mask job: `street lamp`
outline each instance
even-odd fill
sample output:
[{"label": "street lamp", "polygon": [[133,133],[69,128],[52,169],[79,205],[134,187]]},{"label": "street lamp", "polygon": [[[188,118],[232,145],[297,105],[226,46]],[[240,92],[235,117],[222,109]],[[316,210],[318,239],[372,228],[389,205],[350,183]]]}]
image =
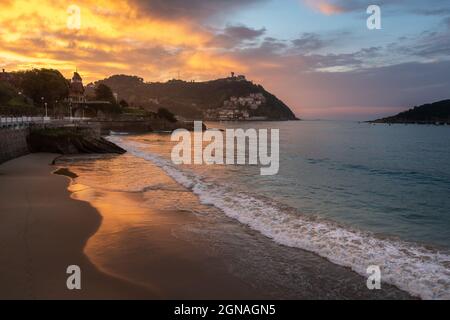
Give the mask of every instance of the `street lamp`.
[{"label": "street lamp", "polygon": [[45,108],[45,118],[49,117],[48,116],[47,107],[47,103],[44,103],[44,99],[46,98],[42,97],[41,98],[42,103]]}]

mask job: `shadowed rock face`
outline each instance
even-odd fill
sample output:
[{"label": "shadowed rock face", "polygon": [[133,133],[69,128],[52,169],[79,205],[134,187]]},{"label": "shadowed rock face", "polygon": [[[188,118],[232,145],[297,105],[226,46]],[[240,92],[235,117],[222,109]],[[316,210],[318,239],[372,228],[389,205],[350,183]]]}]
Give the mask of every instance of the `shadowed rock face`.
[{"label": "shadowed rock face", "polygon": [[127,151],[101,137],[96,135],[89,131],[76,128],[45,128],[43,129],[36,129],[31,131],[27,139],[28,146],[31,152],[44,152],[66,154],[87,154],[96,153],[103,154],[110,153],[123,154]]}]

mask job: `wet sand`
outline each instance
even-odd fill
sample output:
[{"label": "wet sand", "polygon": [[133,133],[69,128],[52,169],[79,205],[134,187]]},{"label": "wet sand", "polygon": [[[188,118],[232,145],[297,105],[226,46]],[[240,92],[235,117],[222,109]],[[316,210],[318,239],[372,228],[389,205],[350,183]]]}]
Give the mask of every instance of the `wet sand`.
[{"label": "wet sand", "polygon": [[[130,252],[120,252],[116,259],[111,259],[114,249],[107,246],[110,240],[118,236],[127,241],[126,234],[119,232],[125,220],[119,218],[126,212],[126,224],[133,224],[132,214],[138,214],[135,203],[112,193],[101,204],[93,202],[101,210],[108,209],[109,218],[102,224],[102,216],[90,203],[72,198],[87,200],[87,189],[82,199],[83,187],[79,185],[68,192],[69,178],[51,173],[57,168],[50,165],[57,155],[47,154],[32,154],[0,165],[0,299],[159,299],[170,298],[186,299],[201,298],[208,299],[231,298],[264,298],[263,295],[225,270],[219,260],[214,260],[187,242],[178,239],[171,234],[172,224],[182,224],[188,219],[195,219],[182,212],[161,213],[154,211],[149,215],[153,221],[153,227],[147,235],[153,246],[145,250],[141,255]],[[69,291],[66,285],[66,268],[71,265],[78,265],[81,269],[81,290]],[[110,261],[125,274],[143,274],[147,277],[145,283],[138,278],[121,278],[102,266],[102,255],[108,255]],[[134,260],[127,260],[127,254],[133,254]],[[88,257],[95,257],[96,261],[91,261]]]},{"label": "wet sand", "polygon": [[104,191],[87,188],[80,184],[76,184],[71,187],[73,198],[87,200],[101,213],[104,218],[101,226],[97,233],[90,239],[86,247],[86,252],[95,264],[107,273],[125,277],[131,281],[142,284],[150,284],[160,289],[164,297],[170,299],[265,299],[270,298],[234,275],[227,269],[222,257],[213,256],[206,250],[193,243],[175,236],[174,231],[184,226],[195,224],[197,219],[192,213],[174,210],[159,210],[140,205],[143,201],[141,194]]},{"label": "wet sand", "polygon": [[[123,299],[132,298],[139,299],[159,297],[159,293],[155,290],[138,286],[100,272],[89,260],[83,252],[86,242],[97,230],[101,223],[101,216],[88,203],[72,200],[67,189],[69,179],[51,173],[54,169],[50,164],[57,155],[47,154],[32,154],[0,165],[0,252],[0,299]],[[66,283],[68,275],[66,271],[69,265],[78,265],[81,269],[81,290],[68,291]]]}]

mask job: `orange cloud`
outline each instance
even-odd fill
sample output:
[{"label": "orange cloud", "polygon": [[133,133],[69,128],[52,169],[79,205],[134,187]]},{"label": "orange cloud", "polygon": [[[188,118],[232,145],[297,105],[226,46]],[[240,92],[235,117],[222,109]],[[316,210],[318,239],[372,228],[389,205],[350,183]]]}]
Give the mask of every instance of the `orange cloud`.
[{"label": "orange cloud", "polygon": [[344,12],[344,8],[341,7],[337,5],[333,4],[326,0],[305,0],[305,3],[309,6],[318,11],[326,15],[332,15],[342,13]]},{"label": "orange cloud", "polygon": [[69,2],[53,0],[22,0],[12,1],[0,0],[1,8],[0,18],[0,65],[9,69],[27,69],[33,67],[46,67],[57,68],[68,76],[76,67],[84,74],[88,81],[118,73],[139,74],[151,80],[165,80],[174,76],[179,69],[185,74],[200,79],[229,72],[228,68],[240,68],[239,63],[212,51],[207,47],[214,35],[187,19],[170,20],[166,18],[155,16],[147,12],[143,13],[133,1],[79,0],[75,4],[80,8],[81,26],[80,30],[71,30],[67,27]]}]

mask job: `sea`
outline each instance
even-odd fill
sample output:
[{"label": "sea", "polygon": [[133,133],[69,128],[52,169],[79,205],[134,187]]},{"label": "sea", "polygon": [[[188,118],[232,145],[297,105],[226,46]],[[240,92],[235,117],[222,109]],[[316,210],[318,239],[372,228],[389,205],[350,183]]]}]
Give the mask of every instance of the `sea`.
[{"label": "sea", "polygon": [[[380,267],[382,283],[422,299],[450,299],[450,126],[372,124],[347,121],[293,121],[289,122],[208,122],[207,127],[222,130],[231,128],[280,129],[280,160],[279,173],[272,176],[262,176],[258,165],[176,165],[170,160],[174,143],[169,133],[152,133],[136,135],[114,133],[107,138],[129,151],[123,156],[103,156],[67,157],[63,162],[79,175],[76,182],[90,187],[115,192],[140,193],[143,197],[142,206],[177,209],[199,217],[199,222],[174,231],[175,236],[204,245],[207,249],[227,257],[229,270],[254,283],[264,283],[264,289],[276,296],[287,298],[371,298],[366,283],[369,265]],[[379,298],[404,298],[396,290],[392,290]],[[349,278],[348,271],[358,276]]]}]

